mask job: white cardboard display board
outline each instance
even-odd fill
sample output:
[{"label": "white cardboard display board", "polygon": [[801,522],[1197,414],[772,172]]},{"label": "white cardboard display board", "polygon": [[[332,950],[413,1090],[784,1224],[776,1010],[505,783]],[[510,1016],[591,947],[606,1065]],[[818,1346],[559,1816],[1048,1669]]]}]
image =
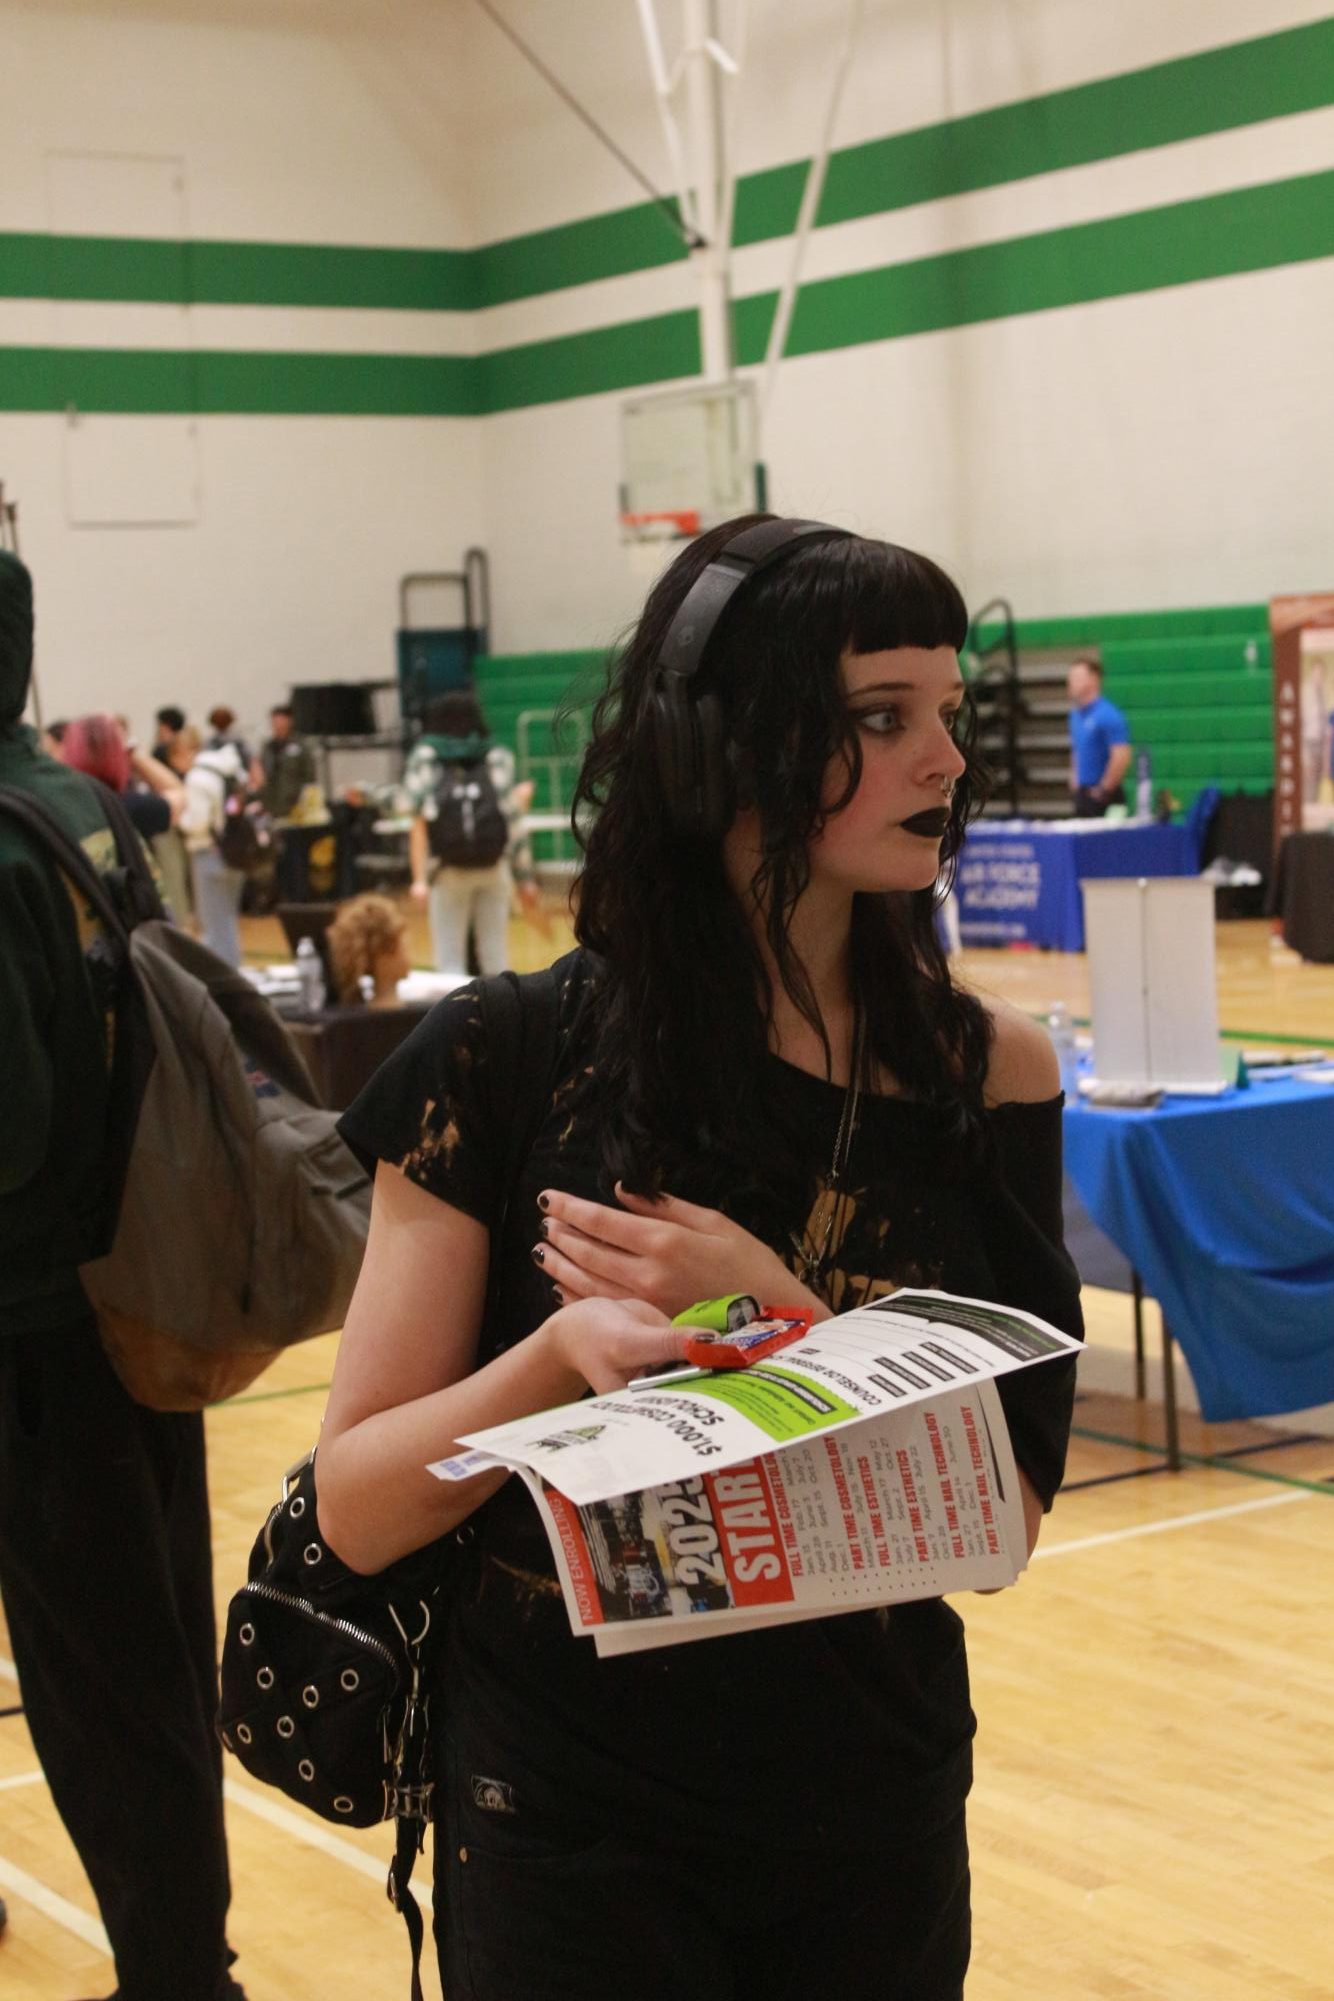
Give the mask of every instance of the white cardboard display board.
[{"label": "white cardboard display board", "polygon": [[1197,877],[1092,879],[1083,883],[1095,1068],[1098,1082],[1198,1092],[1222,1090],[1217,1003],[1213,885]]}]

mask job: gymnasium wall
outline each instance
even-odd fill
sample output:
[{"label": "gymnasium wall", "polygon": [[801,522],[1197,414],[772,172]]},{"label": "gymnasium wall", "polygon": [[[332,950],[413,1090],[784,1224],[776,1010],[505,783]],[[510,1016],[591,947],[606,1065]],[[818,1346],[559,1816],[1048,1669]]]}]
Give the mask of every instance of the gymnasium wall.
[{"label": "gymnasium wall", "polygon": [[[1,0],[0,474],[23,502],[25,549],[39,570],[48,710],[115,697],[137,714],[183,687],[257,715],[276,681],[387,672],[398,573],[453,564],[472,539],[493,555],[496,647],[518,653],[601,646],[634,610],[645,582],[616,539],[617,411],[627,389],[688,377],[698,364],[692,275],[666,222],[470,0],[231,0]],[[1334,442],[1326,330],[1334,319],[1334,18],[1291,0],[1109,0],[1095,9],[1056,0],[871,0],[765,442],[773,502],[926,545],[954,567],[974,602],[1003,590],[1024,621],[1243,604],[1330,581],[1325,476]],[[737,129],[736,342],[745,367],[761,356],[846,12],[841,0],[753,0]],[[637,162],[669,182],[635,11],[620,0],[501,0],[502,9]],[[130,167],[97,186],[50,155],[84,151],[180,159],[185,211],[153,210]],[[71,526],[71,480],[81,503],[187,505],[192,467],[199,506],[175,527]]]},{"label": "gymnasium wall", "polygon": [[[393,39],[397,0],[350,17],[337,5],[160,4],[20,5],[0,3],[0,477],[19,504],[23,552],[38,578],[38,664],[47,716],[110,705],[144,727],[162,701],[181,700],[198,716],[224,698],[253,726],[291,681],[392,675],[397,579],[405,570],[456,568],[466,544],[482,539],[480,426],[441,395],[471,338],[467,319],[441,308],[440,247],[467,235],[462,168],[451,107],[459,63],[442,34],[408,90]],[[77,510],[121,521],[73,525]],[[419,409],[423,380],[436,398],[428,414]]]},{"label": "gymnasium wall", "polygon": [[[1251,602],[1329,572],[1327,470],[1334,433],[1327,336],[1334,304],[1334,27],[1327,9],[1272,0],[1112,0],[1093,8],[1056,0],[913,0],[866,7],[863,39],[835,133],[835,153],[765,441],[773,504],[921,543],[957,568],[973,603],[1002,591],[1025,618]],[[694,366],[691,278],[661,220],[478,17],[469,32],[478,82],[468,109],[477,237],[508,250],[488,267],[496,302],[481,312],[484,346],[501,350],[486,448],[490,540],[502,586],[497,641],[507,647],[587,644],[617,627],[643,589],[617,548],[613,518],[620,391]],[[804,162],[821,130],[845,6],[754,4],[739,107],[735,334],[743,364],[762,356],[774,295],[787,268]],[[508,15],[588,93],[590,108],[634,156],[667,175],[632,9],[566,9],[558,37],[538,0],[510,0]]]}]

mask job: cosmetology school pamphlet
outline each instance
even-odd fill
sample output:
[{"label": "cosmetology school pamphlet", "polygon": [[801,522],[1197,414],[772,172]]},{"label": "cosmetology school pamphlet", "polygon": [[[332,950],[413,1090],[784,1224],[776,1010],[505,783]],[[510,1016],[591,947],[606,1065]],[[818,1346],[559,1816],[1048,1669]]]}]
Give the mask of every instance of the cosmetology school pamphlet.
[{"label": "cosmetology school pamphlet", "polygon": [[551,1540],[573,1630],[593,1637],[602,1654],[959,1590],[1012,1584],[1027,1558],[1014,1461],[993,1377],[1078,1348],[1070,1338],[1031,1314],[938,1292],[903,1291],[817,1325],[795,1346],[751,1369],[666,1376],[470,1435],[464,1451],[430,1469],[443,1479],[460,1479],[499,1462],[519,1471],[529,1485]]}]

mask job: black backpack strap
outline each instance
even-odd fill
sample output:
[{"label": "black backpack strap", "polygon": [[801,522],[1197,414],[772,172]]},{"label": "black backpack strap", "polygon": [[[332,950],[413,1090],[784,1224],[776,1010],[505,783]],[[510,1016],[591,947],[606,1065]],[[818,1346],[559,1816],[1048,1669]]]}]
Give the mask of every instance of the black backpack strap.
[{"label": "black backpack strap", "polygon": [[52,857],[120,947],[128,945],[128,932],[146,918],[164,918],[166,914],[138,835],[119,795],[98,780],[89,778],[117,847],[118,868],[112,880],[99,871],[59,818],[45,804],[20,788],[0,785],[0,807],[22,823]]},{"label": "black backpack strap", "polygon": [[19,788],[0,784],[0,808],[22,824],[47,852],[78,891],[118,945],[123,948],[128,945],[128,928],[101,874],[61,821],[41,802]]},{"label": "black backpack strap", "polygon": [[142,842],[121,796],[100,780],[93,780],[105,815],[116,841],[122,893],[130,929],[142,921],[154,919],[163,920],[167,915]]},{"label": "black backpack strap", "polygon": [[424,2001],[420,1970],[420,1965],[424,1939],[424,1924],[421,1910],[409,1887],[409,1882],[417,1856],[423,1848],[425,1822],[402,1815],[395,1820],[396,1847],[389,1869],[387,1889],[390,1902],[402,1915],[408,1932],[412,1957],[410,2001]]},{"label": "black backpack strap", "polygon": [[505,1226],[516,1184],[549,1108],[558,1044],[559,985],[557,971],[550,967],[523,980],[511,972],[481,980],[478,988],[487,1050],[492,1130],[504,1136],[499,1206],[490,1226],[490,1255],[482,1340],[486,1342],[487,1328],[498,1307],[502,1282],[501,1257]]}]

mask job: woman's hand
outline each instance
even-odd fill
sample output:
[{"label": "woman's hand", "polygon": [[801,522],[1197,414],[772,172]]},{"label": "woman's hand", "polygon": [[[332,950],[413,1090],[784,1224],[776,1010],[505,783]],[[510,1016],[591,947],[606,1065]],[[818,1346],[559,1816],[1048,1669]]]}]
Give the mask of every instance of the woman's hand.
[{"label": "woman's hand", "polygon": [[735,1292],[750,1292],[763,1304],[809,1306],[815,1318],[827,1318],[828,1307],[800,1284],[773,1250],[720,1212],[667,1195],[656,1199],[630,1194],[618,1183],[619,1209],[550,1190],[539,1197],[542,1239],[533,1254],[565,1300],[595,1299],[646,1301],[670,1317],[699,1301]]},{"label": "woman's hand", "polygon": [[684,1358],[687,1330],[673,1327],[668,1317],[640,1299],[587,1298],[563,1307],[544,1322],[536,1336],[562,1366],[580,1379],[573,1394],[580,1394],[584,1383],[597,1393],[623,1389],[636,1376]]}]

